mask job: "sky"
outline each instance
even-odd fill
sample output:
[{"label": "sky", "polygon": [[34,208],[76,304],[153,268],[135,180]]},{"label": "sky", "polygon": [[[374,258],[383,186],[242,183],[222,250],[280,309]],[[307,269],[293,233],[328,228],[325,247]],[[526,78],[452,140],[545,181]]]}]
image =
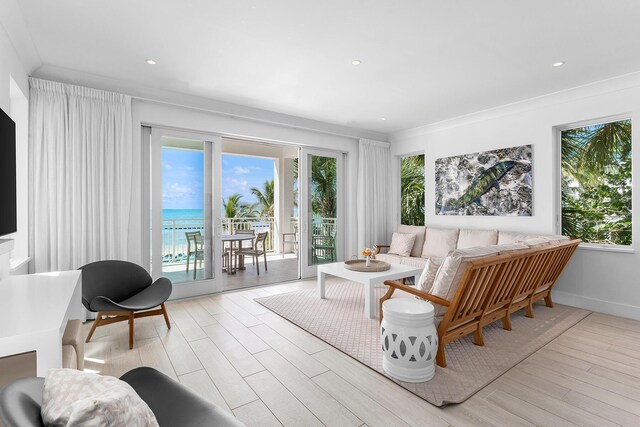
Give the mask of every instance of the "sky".
[{"label": "sky", "polygon": [[[162,149],[162,201],[163,209],[204,209],[204,152],[171,149]],[[258,200],[249,191],[253,186],[263,190],[264,181],[274,179],[274,161],[270,159],[242,156],[222,155],[222,193],[224,200],[231,194],[238,193],[243,196],[242,201],[248,203],[253,203]]]}]

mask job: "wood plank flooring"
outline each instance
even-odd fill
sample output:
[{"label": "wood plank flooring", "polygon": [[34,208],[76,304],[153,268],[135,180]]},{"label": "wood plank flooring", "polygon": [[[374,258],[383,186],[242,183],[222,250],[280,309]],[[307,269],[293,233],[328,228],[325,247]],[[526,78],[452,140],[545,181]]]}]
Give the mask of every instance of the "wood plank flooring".
[{"label": "wood plank flooring", "polygon": [[[103,374],[118,376],[135,367],[143,365],[155,367],[233,414],[249,426],[377,426],[529,426],[533,425],[602,426],[640,426],[640,322],[594,313],[461,404],[438,409],[306,332],[255,303],[254,298],[315,286],[315,281],[302,281],[167,303],[173,327],[168,331],[161,316],[136,319],[134,350],[128,350],[128,328],[123,323],[100,327],[85,348],[86,369]],[[84,325],[86,334],[91,326],[89,322]]]}]

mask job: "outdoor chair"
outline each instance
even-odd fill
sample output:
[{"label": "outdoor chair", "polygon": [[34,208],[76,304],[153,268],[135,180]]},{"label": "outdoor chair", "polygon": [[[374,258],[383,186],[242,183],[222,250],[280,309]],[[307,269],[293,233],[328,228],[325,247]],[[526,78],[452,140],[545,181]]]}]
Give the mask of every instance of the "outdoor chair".
[{"label": "outdoor chair", "polygon": [[335,230],[328,235],[314,235],[312,239],[312,255],[314,264],[333,262],[337,260],[335,240],[336,236]]},{"label": "outdoor chair", "polygon": [[[164,304],[171,294],[173,285],[169,279],[162,277],[154,281],[144,268],[131,262],[115,260],[108,260],[90,263],[80,268],[82,272],[82,302],[85,308],[91,312],[98,312],[86,340],[88,344],[97,327],[123,321],[129,321],[129,348],[133,349],[134,327],[134,319],[142,317],[157,315],[163,315],[168,329],[172,327]],[[150,310],[159,306],[160,308]]]},{"label": "outdoor chair", "polygon": [[240,259],[243,264],[245,256],[251,256],[256,267],[257,275],[259,275],[259,257],[262,256],[264,257],[264,261],[265,271],[267,271],[266,242],[268,232],[262,232],[257,234],[252,248],[241,248],[236,254]]},{"label": "outdoor chair", "polygon": [[194,258],[193,279],[196,280],[197,268],[197,261],[201,261],[200,262],[201,267],[204,260],[204,241],[203,237],[199,231],[194,232],[185,232],[185,236],[187,240],[187,256],[186,271],[189,272],[189,261],[192,254]]}]

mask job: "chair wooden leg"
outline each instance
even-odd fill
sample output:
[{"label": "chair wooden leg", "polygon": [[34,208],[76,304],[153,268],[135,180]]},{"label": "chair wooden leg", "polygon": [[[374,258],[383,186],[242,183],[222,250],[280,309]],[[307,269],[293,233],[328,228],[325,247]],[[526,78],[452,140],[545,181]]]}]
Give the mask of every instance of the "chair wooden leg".
[{"label": "chair wooden leg", "polygon": [[264,262],[265,268],[264,268],[266,272],[268,270],[267,265],[267,261],[266,250],[264,253]]},{"label": "chair wooden leg", "polygon": [[535,318],[532,304],[532,299],[529,299],[527,307],[526,306],[525,316],[529,318]]},{"label": "chair wooden leg", "polygon": [[443,345],[442,340],[438,340],[438,347],[436,357],[436,361],[437,365],[443,368],[446,368],[447,364],[446,365],[446,360],[444,348],[444,343]]},{"label": "chair wooden leg", "polygon": [[479,324],[474,334],[474,344],[480,346],[484,346],[484,342],[482,330],[482,326]]},{"label": "chair wooden leg", "polygon": [[85,342],[88,344],[97,327],[98,326],[99,326],[101,318],[102,318],[101,312],[98,312],[88,335]]},{"label": "chair wooden leg", "polygon": [[160,305],[162,306],[161,307],[166,324],[168,329],[171,329],[171,326],[167,311],[164,303]]},{"label": "chair wooden leg", "polygon": [[502,320],[503,324],[503,329],[506,330],[511,331],[512,329],[511,321],[510,318],[510,314],[509,316],[508,312]]},{"label": "chair wooden leg", "polygon": [[382,309],[384,301],[390,299],[395,290],[395,288],[391,286],[389,286],[389,288],[385,294],[380,298],[379,305],[379,312],[380,322],[382,321],[383,317],[383,311]]},{"label": "chair wooden leg", "polygon": [[554,304],[551,297],[551,296],[550,292],[548,295],[544,297],[545,304],[547,307],[552,308],[554,307]]},{"label": "chair wooden leg", "polygon": [[129,315],[129,348],[133,350],[134,330],[134,312],[130,312]]}]

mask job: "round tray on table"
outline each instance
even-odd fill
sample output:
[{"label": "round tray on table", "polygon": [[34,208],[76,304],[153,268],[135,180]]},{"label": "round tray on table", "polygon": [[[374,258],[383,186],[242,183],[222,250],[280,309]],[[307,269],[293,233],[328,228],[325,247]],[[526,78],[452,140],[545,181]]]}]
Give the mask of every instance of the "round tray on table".
[{"label": "round tray on table", "polygon": [[366,260],[348,260],[344,262],[345,268],[355,271],[364,272],[377,272],[389,270],[391,268],[390,264],[384,261],[376,260],[370,260],[370,266],[366,267]]}]

